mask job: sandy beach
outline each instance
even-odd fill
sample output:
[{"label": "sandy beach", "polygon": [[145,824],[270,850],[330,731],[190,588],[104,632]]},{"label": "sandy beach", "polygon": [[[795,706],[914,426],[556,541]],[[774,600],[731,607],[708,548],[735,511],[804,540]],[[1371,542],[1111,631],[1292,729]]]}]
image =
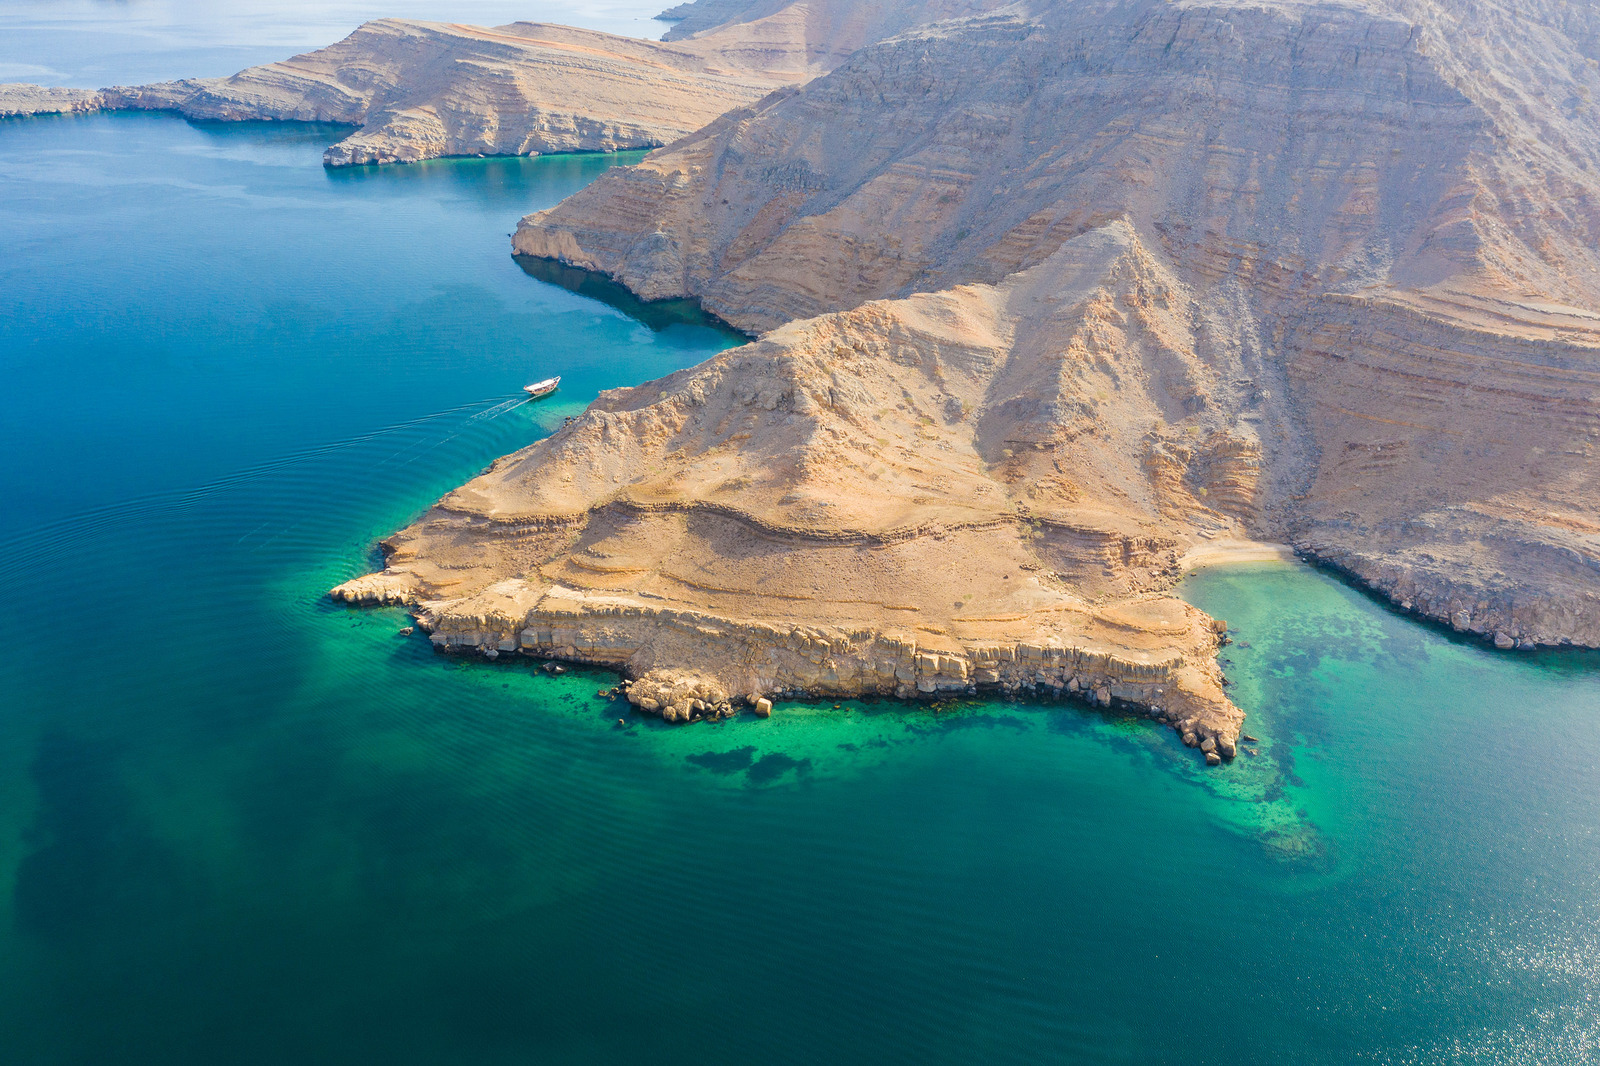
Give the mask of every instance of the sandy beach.
[{"label": "sandy beach", "polygon": [[1272,561],[1292,561],[1295,557],[1293,549],[1286,544],[1246,539],[1229,539],[1197,543],[1181,559],[1181,564],[1185,569],[1190,570],[1213,566]]}]

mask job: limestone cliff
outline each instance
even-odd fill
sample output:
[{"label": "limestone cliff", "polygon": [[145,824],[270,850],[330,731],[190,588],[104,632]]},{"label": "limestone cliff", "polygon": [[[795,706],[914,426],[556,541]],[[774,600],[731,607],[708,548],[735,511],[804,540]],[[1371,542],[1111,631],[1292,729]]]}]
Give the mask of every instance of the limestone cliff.
[{"label": "limestone cliff", "polygon": [[336,599],[414,604],[437,644],[610,663],[643,680],[630,693],[642,706],[678,717],[716,713],[730,698],[781,693],[926,695],[990,690],[1078,692],[1097,702],[1126,701],[1166,720],[1209,755],[1232,756],[1242,716],[1224,695],[1214,655],[1219,631],[1203,614],[1164,594],[1194,528],[1222,529],[1253,513],[1260,445],[1253,426],[1236,416],[1255,403],[1214,322],[1126,223],[1114,222],[1068,241],[1042,263],[1003,281],[884,301],[782,327],[756,342],[654,383],[604,394],[583,417],[453,493],[387,544],[387,569],[335,589]]},{"label": "limestone cliff", "polygon": [[94,111],[106,106],[103,94],[95,90],[44,87],[25,83],[0,83],[0,117],[10,117],[43,114],[59,114]]},{"label": "limestone cliff", "polygon": [[700,32],[663,43],[549,24],[520,23],[492,28],[402,19],[369,21],[336,45],[224,77],[92,91],[0,84],[0,116],[108,109],[172,110],[199,119],[317,121],[361,127],[324,154],[328,166],[416,161],[443,155],[529,154],[657,147],[692,132],[733,107],[753,102],[775,88],[804,81],[831,68],[862,45],[933,18],[985,10],[997,0],[926,0],[924,4],[846,0],[784,0],[755,7],[699,8],[691,22]]},{"label": "limestone cliff", "polygon": [[802,42],[747,31],[722,42],[670,45],[561,26],[526,23],[490,28],[387,18],[367,23],[336,45],[218,79],[196,79],[138,87],[114,87],[95,92],[0,86],[0,114],[104,108],[172,110],[200,119],[317,121],[361,127],[324,154],[328,166],[405,161],[452,155],[601,151],[660,146],[699,128],[733,106],[754,101],[778,86],[810,76]]},{"label": "limestone cliff", "polygon": [[[1592,453],[1600,428],[1600,64],[1600,15],[1589,3],[1397,0],[1345,4],[1144,1],[1036,4],[925,27],[862,49],[828,75],[735,112],[519,225],[515,250],[609,273],[646,297],[693,296],[732,322],[754,331],[887,298],[1000,280],[1043,265],[1077,236],[1121,218],[1193,299],[1195,337],[1228,372],[1229,396],[1198,389],[1190,403],[1253,428],[1261,465],[1246,520],[1257,534],[1289,538],[1387,592],[1400,603],[1506,645],[1600,641],[1600,502]],[[1165,409],[1150,429],[1164,440],[1179,422]],[[1110,483],[1085,497],[1090,507],[1121,491]]]},{"label": "limestone cliff", "polygon": [[1600,314],[1509,299],[1502,318],[1491,322],[1483,300],[1437,312],[1435,303],[1371,296],[1321,301],[1315,311],[1285,330],[1284,349],[1296,395],[1303,398],[1305,429],[1318,446],[1315,469],[1303,499],[1296,501],[1290,533],[1303,549],[1348,571],[1407,608],[1492,640],[1500,647],[1569,643],[1600,647]]}]

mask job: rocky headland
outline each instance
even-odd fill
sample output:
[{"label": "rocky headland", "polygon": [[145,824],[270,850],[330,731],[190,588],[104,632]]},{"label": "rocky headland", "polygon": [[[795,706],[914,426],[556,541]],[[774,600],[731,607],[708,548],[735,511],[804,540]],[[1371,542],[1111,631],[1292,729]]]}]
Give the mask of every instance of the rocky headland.
[{"label": "rocky headland", "polygon": [[226,77],[90,90],[53,89],[21,84],[0,85],[0,116],[98,110],[170,110],[195,119],[226,121],[263,120],[321,122],[360,127],[324,153],[327,166],[412,162],[441,156],[516,155],[658,147],[696,130],[732,107],[755,101],[775,88],[816,74],[803,39],[769,26],[745,27],[711,41],[671,45],[556,25],[521,23],[491,28],[400,19],[370,21],[336,45]]},{"label": "rocky headland", "polygon": [[[1226,697],[1215,655],[1223,628],[1167,593],[1193,528],[1228,529],[1252,506],[1259,448],[1228,425],[1237,368],[1206,365],[1196,354],[1194,297],[1153,259],[1128,224],[1116,220],[1066,242],[1044,262],[1001,281],[882,301],[782,326],[751,344],[659,381],[605,394],[580,418],[449,495],[417,523],[386,543],[386,568],[334,590],[348,603],[410,603],[438,646],[611,664],[630,675],[633,702],[677,720],[728,712],[730,704],[783,694],[932,696],[981,692],[1065,694],[1141,707],[1216,759],[1233,756],[1243,715]],[[1196,395],[1220,397],[1202,412]]]},{"label": "rocky headland", "polygon": [[0,117],[14,117],[41,114],[63,114],[89,112],[104,109],[105,95],[98,90],[47,87],[23,83],[0,83]]}]

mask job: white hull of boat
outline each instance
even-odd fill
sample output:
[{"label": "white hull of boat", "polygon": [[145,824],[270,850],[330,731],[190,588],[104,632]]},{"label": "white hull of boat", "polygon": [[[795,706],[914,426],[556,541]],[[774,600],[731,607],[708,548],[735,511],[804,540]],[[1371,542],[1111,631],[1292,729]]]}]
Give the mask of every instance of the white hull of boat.
[{"label": "white hull of boat", "polygon": [[533,400],[555,392],[561,380],[559,376],[524,386],[524,390]]}]

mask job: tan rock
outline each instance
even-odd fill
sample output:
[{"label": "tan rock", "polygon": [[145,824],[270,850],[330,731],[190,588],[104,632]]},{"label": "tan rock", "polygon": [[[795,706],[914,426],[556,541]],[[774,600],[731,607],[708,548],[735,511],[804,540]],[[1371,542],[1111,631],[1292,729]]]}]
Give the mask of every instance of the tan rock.
[{"label": "tan rock", "polygon": [[[1192,531],[1290,541],[1415,610],[1501,644],[1600,643],[1600,131],[1596,116],[1600,7],[1553,0],[1472,4],[1395,0],[1345,6],[1218,2],[1043,5],[931,26],[864,48],[825,77],[732,114],[522,222],[514,248],[612,274],[645,297],[689,296],[751,331],[917,292],[957,291],[1035,268],[1076,236],[1122,219],[1161,269],[1160,282],[1126,291],[1093,317],[1128,338],[1122,322],[1179,300],[1191,309],[1177,344],[1221,372],[1172,386],[1138,442],[1114,436],[1104,451],[1142,464],[1124,483],[1172,516],[1210,509],[1228,518]],[[1118,381],[1107,380],[1043,419],[1061,433],[1130,425]],[[926,416],[945,426],[969,417],[954,396]],[[1088,330],[1078,366],[1091,375],[1102,342]],[[1097,506],[1129,490],[1104,483],[1083,498]],[[1042,437],[1023,437],[1022,448],[1055,448]],[[1226,416],[1196,427],[1193,414]]]},{"label": "tan rock", "polygon": [[928,0],[910,4],[880,0],[776,0],[757,4],[705,3],[663,43],[557,25],[521,22],[495,27],[401,19],[369,21],[338,44],[222,78],[195,79],[94,91],[0,84],[0,116],[100,109],[176,110],[192,118],[228,121],[269,119],[350,124],[361,128],[324,153],[327,166],[412,162],[444,155],[512,155],[657,147],[690,133],[732,108],[754,102],[778,87],[800,83],[836,65],[859,47],[916,25],[1002,6],[997,0]]},{"label": "tan rock", "polygon": [[337,123],[361,127],[324,154],[328,166],[416,161],[445,155],[526,155],[552,152],[601,151],[660,146],[691,132],[733,107],[754,101],[782,85],[804,80],[820,70],[800,23],[741,26],[718,38],[671,45],[562,26],[522,22],[493,28],[402,19],[382,19],[366,23],[338,44],[226,77],[87,91],[0,85],[0,115],[103,108],[177,111],[191,118],[230,121],[269,119]]},{"label": "tan rock", "polygon": [[357,577],[338,586],[329,593],[334,600],[354,605],[371,606],[402,604],[410,602],[413,597],[412,585],[401,575],[392,574],[386,571]]},{"label": "tan rock", "polygon": [[0,117],[9,117],[42,114],[53,114],[94,111],[104,107],[104,96],[96,90],[53,88],[21,83],[0,83]]},{"label": "tan rock", "polygon": [[[419,616],[441,646],[479,645],[488,635],[516,631],[526,651],[611,664],[642,677],[633,694],[680,708],[684,692],[660,693],[656,677],[691,670],[730,692],[804,691],[818,696],[964,693],[978,685],[1044,694],[1086,689],[1100,703],[1160,704],[1209,736],[1236,737],[1242,715],[1224,696],[1214,654],[1219,636],[1208,617],[1164,593],[1193,523],[1226,520],[1187,492],[1179,466],[1154,476],[1139,457],[1172,392],[1212,387],[1224,372],[1196,355],[1191,298],[1124,223],[1113,223],[1066,243],[1049,261],[1004,282],[879,303],[793,325],[658,382],[604,394],[584,416],[453,493],[389,544],[388,581],[416,589]],[[1173,435],[1208,440],[1233,434],[1222,411],[1195,413]],[[938,416],[954,398],[970,416],[953,424]],[[1162,293],[1161,304],[1129,302],[1137,292]]]}]

